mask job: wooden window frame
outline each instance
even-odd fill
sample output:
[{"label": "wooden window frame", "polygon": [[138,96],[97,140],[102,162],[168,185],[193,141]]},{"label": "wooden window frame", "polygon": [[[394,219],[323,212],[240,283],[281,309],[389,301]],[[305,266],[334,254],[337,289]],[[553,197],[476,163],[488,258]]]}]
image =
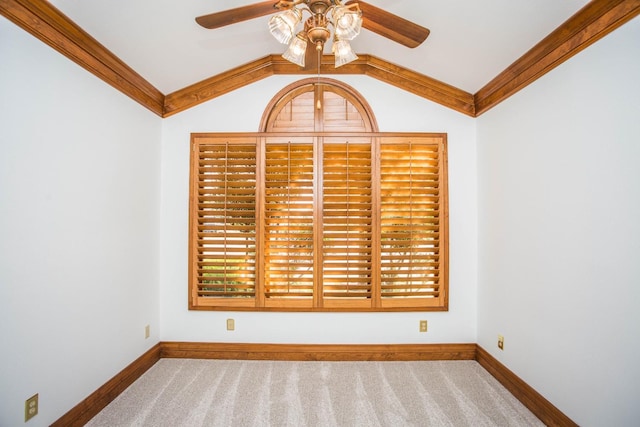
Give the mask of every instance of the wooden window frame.
[{"label": "wooden window frame", "polygon": [[[260,132],[256,133],[232,133],[210,134],[195,133],[191,135],[190,211],[189,218],[189,309],[195,310],[272,311],[344,311],[353,312],[386,311],[447,311],[449,290],[448,219],[447,135],[440,133],[325,132],[281,133]],[[199,295],[199,277],[198,262],[202,248],[199,242],[199,212],[201,167],[200,148],[208,145],[229,143],[254,144],[256,155],[255,202],[255,296],[251,298],[238,298],[233,296],[211,297]],[[388,143],[403,143],[409,141],[431,146],[437,153],[437,163],[429,174],[438,190],[437,199],[433,201],[437,218],[437,229],[433,232],[437,250],[437,294],[425,297],[405,297],[383,298],[381,279],[382,248],[381,233],[382,192],[380,179],[383,160],[380,147]],[[372,194],[371,213],[373,228],[371,240],[371,296],[367,298],[341,299],[332,300],[323,296],[323,235],[323,176],[322,168],[323,142],[328,140],[335,141],[371,141]],[[265,296],[265,217],[265,185],[266,149],[268,141],[304,141],[313,143],[313,245],[313,294],[311,298],[283,298],[279,300]],[[408,223],[420,225],[424,221],[434,221],[418,217],[414,219],[407,219]],[[411,276],[413,270],[406,274]]]}]

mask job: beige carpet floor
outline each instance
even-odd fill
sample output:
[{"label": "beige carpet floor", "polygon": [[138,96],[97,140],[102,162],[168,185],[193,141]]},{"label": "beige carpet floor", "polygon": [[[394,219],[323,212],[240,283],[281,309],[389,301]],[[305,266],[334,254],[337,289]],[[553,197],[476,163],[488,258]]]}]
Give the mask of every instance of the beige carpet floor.
[{"label": "beige carpet floor", "polygon": [[304,362],[162,359],[87,424],[91,427],[144,426],[163,427],[194,426],[540,426],[544,425],[475,361],[409,362]]}]

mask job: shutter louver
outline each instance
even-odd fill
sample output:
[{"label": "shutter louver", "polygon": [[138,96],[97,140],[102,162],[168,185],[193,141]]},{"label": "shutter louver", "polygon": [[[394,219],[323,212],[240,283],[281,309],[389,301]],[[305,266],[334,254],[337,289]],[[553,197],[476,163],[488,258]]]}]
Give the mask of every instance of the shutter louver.
[{"label": "shutter louver", "polygon": [[314,91],[309,92],[305,92],[295,97],[285,104],[271,125],[270,131],[275,132],[305,132],[314,131],[315,121],[315,108]]},{"label": "shutter louver", "polygon": [[322,282],[324,306],[329,307],[346,303],[355,306],[371,307],[372,274],[372,167],[371,144],[368,139],[366,143],[335,142],[326,142],[323,146],[323,251]]},{"label": "shutter louver", "polygon": [[266,162],[265,171],[265,202],[264,214],[265,234],[264,249],[265,271],[265,304],[281,305],[275,300],[307,299],[306,305],[311,304],[313,299],[314,273],[314,165],[313,140],[309,137],[305,140],[286,143],[267,141],[265,151]]},{"label": "shutter louver", "polygon": [[198,145],[197,206],[197,240],[196,244],[197,282],[197,296],[204,299],[211,298],[238,299],[245,300],[255,297],[256,275],[256,199],[255,195],[256,177],[256,143],[250,144],[225,142]]},{"label": "shutter louver", "polygon": [[381,292],[382,304],[394,305],[398,299],[404,300],[403,304],[410,304],[405,300],[415,298],[438,298],[441,292],[440,271],[441,254],[440,245],[440,209],[441,191],[439,175],[439,149],[437,144],[417,141],[408,141],[400,144],[392,142],[381,144]]},{"label": "shutter louver", "polygon": [[328,132],[334,131],[343,132],[347,131],[352,132],[363,132],[368,130],[362,117],[358,109],[345,98],[336,93],[325,91],[322,105],[323,123],[323,131]]}]

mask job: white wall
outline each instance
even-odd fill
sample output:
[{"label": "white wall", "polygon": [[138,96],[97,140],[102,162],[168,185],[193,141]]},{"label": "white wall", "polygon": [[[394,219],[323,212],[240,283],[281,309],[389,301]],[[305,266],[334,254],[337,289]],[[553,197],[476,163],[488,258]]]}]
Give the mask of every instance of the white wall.
[{"label": "white wall", "polygon": [[[292,343],[361,343],[478,342],[581,425],[629,425],[640,419],[640,370],[639,365],[640,239],[640,122],[638,112],[640,61],[640,21],[636,19],[476,120],[364,76],[339,76],[363,94],[375,113],[382,131],[446,132],[449,136],[451,291],[449,313],[252,313],[196,312],[187,310],[187,254],[189,139],[190,132],[255,131],[269,99],[297,76],[278,76],[261,81],[163,121],[2,18],[0,22],[0,391],[0,425],[22,425],[24,399],[40,393],[40,414],[29,425],[48,425],[157,342],[161,340]],[[430,320],[430,333],[417,333],[418,318]],[[497,333],[506,336],[504,352],[494,349]],[[225,331],[225,318],[236,318],[236,332]],[[144,340],[144,325],[151,324],[152,338]]]},{"label": "white wall", "polygon": [[[161,119],[68,60],[8,21],[0,17],[0,426],[16,426],[24,424],[24,401],[37,392],[40,398],[40,413],[28,423],[31,427],[49,425],[138,357],[158,341],[158,278],[160,146]],[[144,340],[144,327],[151,324],[152,337]]]},{"label": "white wall", "polygon": [[[188,226],[189,145],[191,132],[253,132],[258,130],[262,113],[273,96],[286,85],[300,78],[295,76],[275,76],[251,85],[164,120],[162,138],[161,271],[160,275],[161,319],[161,341],[174,341],[281,343],[423,343],[476,342],[477,254],[477,228],[475,123],[473,119],[364,76],[342,76],[338,78],[358,90],[369,103],[377,119],[381,131],[448,132],[449,153],[450,207],[450,311],[440,313],[303,313],[205,312],[188,310],[188,264],[187,260]],[[418,319],[428,319],[429,331],[426,335],[418,332]],[[225,319],[230,317],[236,319],[236,331],[227,332]]]},{"label": "white wall", "polygon": [[[638,17],[478,119],[479,233],[478,343],[578,423],[585,426],[618,426],[637,425],[640,418],[640,265],[640,162],[640,21]],[[505,335],[505,351],[496,350],[497,334]]]}]

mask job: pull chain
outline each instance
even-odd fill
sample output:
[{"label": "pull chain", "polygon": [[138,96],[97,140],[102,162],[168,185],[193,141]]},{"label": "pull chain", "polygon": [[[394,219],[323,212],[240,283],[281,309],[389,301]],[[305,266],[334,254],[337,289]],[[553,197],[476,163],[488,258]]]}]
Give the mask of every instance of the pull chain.
[{"label": "pull chain", "polygon": [[[319,45],[316,50],[317,50],[317,86],[319,90],[320,84],[320,69],[321,53],[321,49]],[[322,107],[321,102],[319,96],[316,103],[316,107],[319,111]]]}]

